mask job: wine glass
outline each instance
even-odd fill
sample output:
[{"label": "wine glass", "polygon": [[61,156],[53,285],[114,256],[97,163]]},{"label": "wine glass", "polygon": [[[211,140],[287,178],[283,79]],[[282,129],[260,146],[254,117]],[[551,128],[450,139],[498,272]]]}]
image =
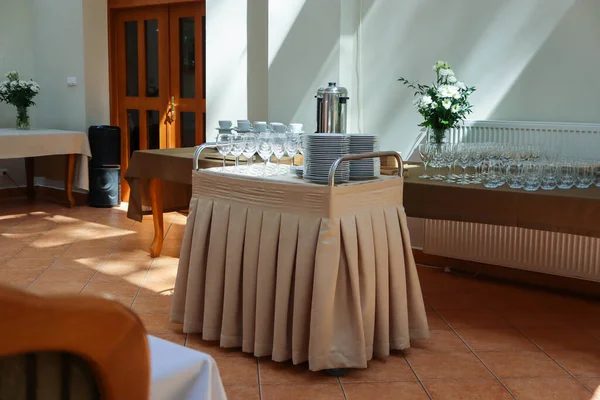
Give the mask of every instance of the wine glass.
[{"label": "wine glass", "polygon": [[242,154],[246,157],[247,161],[247,173],[249,173],[252,165],[252,159],[257,150],[258,145],[257,136],[253,133],[249,132],[242,135],[244,136],[245,144],[244,149]]},{"label": "wine glass", "polygon": [[223,157],[223,170],[226,166],[226,156],[231,152],[232,148],[232,134],[226,133],[221,133],[217,136],[216,145],[219,152]]},{"label": "wine glass", "polygon": [[432,148],[430,144],[426,143],[421,143],[418,148],[418,151],[424,166],[424,171],[423,175],[419,176],[419,179],[427,179],[431,177],[427,174],[427,168],[432,159]]},{"label": "wine glass", "polygon": [[300,139],[298,134],[291,132],[286,133],[285,148],[286,152],[288,156],[291,160],[291,166],[295,165],[294,164],[294,156],[298,153],[299,149],[299,141]]},{"label": "wine glass", "polygon": [[237,171],[239,166],[239,157],[243,152],[245,148],[245,140],[244,135],[236,134],[231,135],[231,145],[232,143],[231,153],[235,158],[235,164],[234,171],[238,172]]},{"label": "wine glass", "polygon": [[267,170],[267,166],[270,158],[273,153],[272,136],[267,132],[262,132],[258,138],[258,153],[260,157],[264,160],[264,164],[263,175],[266,175]]},{"label": "wine glass", "polygon": [[272,145],[273,153],[277,160],[277,174],[281,173],[280,172],[280,162],[286,151],[285,146],[286,139],[286,135],[282,133],[273,133],[272,136]]},{"label": "wine glass", "polygon": [[472,155],[471,150],[466,144],[461,144],[457,152],[458,154],[457,161],[461,168],[463,172],[461,178],[457,183],[461,185],[465,185],[470,184],[467,177],[466,169],[470,164],[472,160],[471,155]]}]

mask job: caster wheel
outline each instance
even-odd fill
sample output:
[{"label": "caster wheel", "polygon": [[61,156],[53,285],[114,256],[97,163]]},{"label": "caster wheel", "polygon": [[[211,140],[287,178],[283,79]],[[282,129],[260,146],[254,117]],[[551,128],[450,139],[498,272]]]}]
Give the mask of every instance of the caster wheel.
[{"label": "caster wheel", "polygon": [[345,375],[348,370],[347,368],[339,368],[335,369],[329,369],[325,370],[325,373],[330,376],[336,377],[340,377]]}]

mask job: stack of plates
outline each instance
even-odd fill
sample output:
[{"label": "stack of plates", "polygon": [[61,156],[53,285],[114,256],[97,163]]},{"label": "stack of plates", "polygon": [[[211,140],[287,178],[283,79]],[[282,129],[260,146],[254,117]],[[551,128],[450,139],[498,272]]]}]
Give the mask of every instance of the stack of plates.
[{"label": "stack of plates", "polygon": [[[351,180],[369,179],[380,176],[380,158],[373,158],[371,159],[365,159],[350,162],[350,172],[349,176]],[[379,144],[377,135],[371,134],[349,134],[350,140],[349,151],[350,149],[350,154],[359,154],[377,152],[379,151]]]},{"label": "stack of plates", "polygon": [[[349,154],[350,138],[347,134],[318,133],[313,134],[303,134],[304,156],[304,179],[318,183],[327,183],[328,179],[329,171],[333,163],[339,158]],[[342,162],[336,170],[335,179],[335,183],[343,183],[349,181],[350,177],[350,167],[348,162]]]}]

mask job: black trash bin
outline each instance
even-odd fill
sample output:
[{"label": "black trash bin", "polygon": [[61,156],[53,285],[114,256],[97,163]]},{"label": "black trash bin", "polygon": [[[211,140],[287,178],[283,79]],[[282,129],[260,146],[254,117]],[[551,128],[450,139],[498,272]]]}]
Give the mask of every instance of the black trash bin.
[{"label": "black trash bin", "polygon": [[120,175],[121,139],[121,132],[118,126],[101,125],[99,126],[91,126],[88,131],[88,135],[92,157],[89,166],[89,180],[90,188],[88,200],[90,206],[97,207],[109,207],[118,206],[121,201]]}]

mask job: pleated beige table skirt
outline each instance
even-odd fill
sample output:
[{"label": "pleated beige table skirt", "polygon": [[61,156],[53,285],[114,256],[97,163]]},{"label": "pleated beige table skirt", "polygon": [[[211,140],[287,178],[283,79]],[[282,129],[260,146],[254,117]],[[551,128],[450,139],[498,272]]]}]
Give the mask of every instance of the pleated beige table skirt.
[{"label": "pleated beige table skirt", "polygon": [[410,348],[410,340],[428,338],[428,324],[402,202],[403,178],[383,177],[375,181],[333,187],[306,183],[294,177],[254,178],[205,170],[193,172],[193,193],[181,252],[171,315],[173,321],[182,323],[185,333],[201,332],[204,340],[219,340],[222,347],[237,347],[256,356],[271,356],[274,361],[292,360],[296,364],[308,361],[311,371],[338,368],[366,368],[368,359],[389,355],[391,349]]}]

